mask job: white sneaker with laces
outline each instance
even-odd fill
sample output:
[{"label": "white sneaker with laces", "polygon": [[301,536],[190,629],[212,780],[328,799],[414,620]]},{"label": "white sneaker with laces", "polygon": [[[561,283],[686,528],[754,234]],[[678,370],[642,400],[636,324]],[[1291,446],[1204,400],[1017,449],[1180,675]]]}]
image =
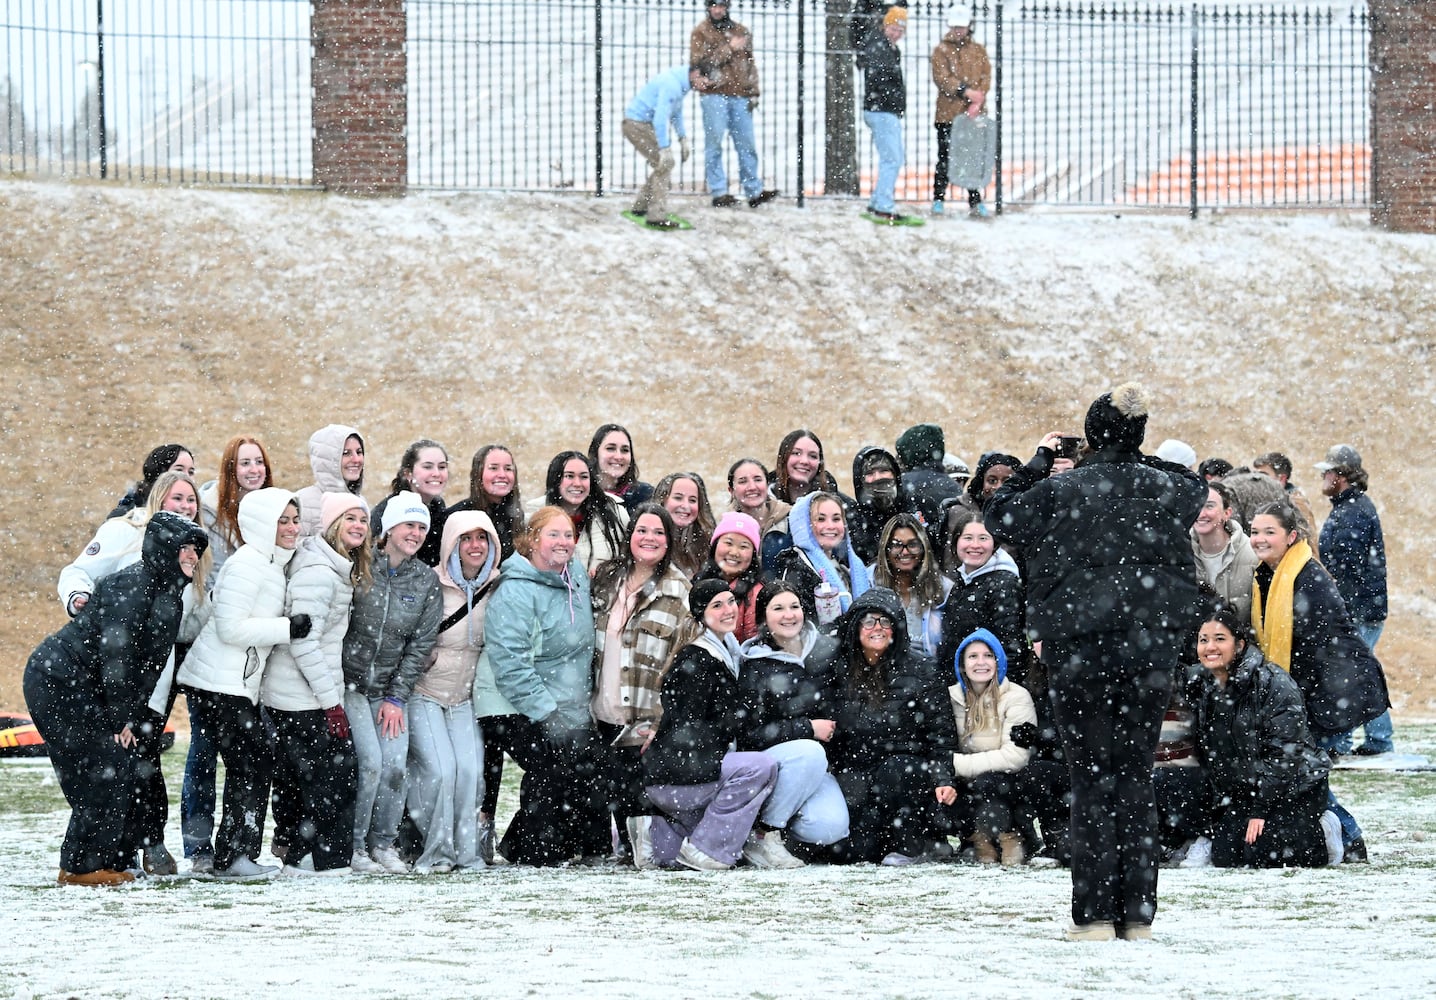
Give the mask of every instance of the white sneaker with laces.
[{"label": "white sneaker with laces", "polygon": [[381,867],[384,872],[391,874],[410,874],[410,868],[399,856],[393,846],[373,848],[370,852],[370,857],[373,862]]},{"label": "white sneaker with laces", "polygon": [[678,863],[695,871],[704,872],[726,871],[732,868],[732,865],[721,862],[709,856],[691,844],[689,840],[685,838],[682,843],[677,858]]},{"label": "white sneaker with laces", "polygon": [[366,850],[356,849],[352,855],[350,869],[357,874],[374,874],[383,873],[384,869],[371,858]]},{"label": "white sneaker with laces", "polygon": [[742,856],[753,867],[763,869],[790,869],[804,867],[805,863],[791,854],[783,843],[781,830],[769,830],[763,833],[755,830],[750,833],[742,851]]},{"label": "white sneaker with laces", "polygon": [[1181,868],[1193,869],[1211,867],[1212,845],[1210,838],[1201,835],[1188,848],[1186,856],[1180,863]]}]

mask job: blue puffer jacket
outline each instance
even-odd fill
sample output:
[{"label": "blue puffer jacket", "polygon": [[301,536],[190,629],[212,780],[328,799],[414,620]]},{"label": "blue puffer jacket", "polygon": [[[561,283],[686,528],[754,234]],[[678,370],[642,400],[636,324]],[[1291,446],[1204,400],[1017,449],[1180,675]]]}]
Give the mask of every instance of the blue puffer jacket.
[{"label": "blue puffer jacket", "polygon": [[521,714],[538,723],[553,716],[553,723],[569,730],[588,728],[590,723],[591,673],[595,640],[589,576],[575,558],[562,574],[537,569],[517,552],[503,563],[499,583],[490,599],[485,624],[486,655],[497,691]]}]

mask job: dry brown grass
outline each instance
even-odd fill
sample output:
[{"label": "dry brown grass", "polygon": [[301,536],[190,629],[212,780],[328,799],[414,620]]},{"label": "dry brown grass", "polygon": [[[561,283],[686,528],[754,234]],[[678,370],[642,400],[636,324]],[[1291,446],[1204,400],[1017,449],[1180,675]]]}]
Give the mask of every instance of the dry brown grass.
[{"label": "dry brown grass", "polygon": [[451,497],[463,495],[469,454],[487,440],[505,440],[518,453],[525,495],[536,494],[548,455],[585,444],[593,427],[612,419],[633,427],[645,478],[692,466],[719,484],[730,460],[748,452],[770,460],[780,435],[799,424],[818,429],[844,488],[854,450],[924,419],[944,424],[951,448],[971,459],[988,447],[1027,453],[1046,428],[1072,425],[1091,397],[1124,377],[1142,377],[1164,403],[1148,443],[1173,435],[1239,461],[1276,445],[1290,452],[1307,487],[1316,486],[1312,464],[1332,441],[1353,439],[1367,457],[1390,543],[1395,614],[1380,648],[1403,717],[1436,716],[1430,515],[1433,333],[1436,248],[1429,239],[1373,233],[1361,221],[1013,219],[988,227],[957,223],[899,234],[855,221],[849,205],[722,215],[691,209],[702,231],[684,238],[643,233],[615,218],[619,204],[581,199],[437,198],[375,204],[329,198],[0,182],[0,333],[6,378],[0,583],[0,707],[20,704],[19,672],[35,643],[64,620],[53,590],[57,570],[83,545],[148,448],[167,439],[192,444],[207,477],[227,436],[246,429],[268,443],[284,486],[309,482],[303,444],[314,428],[336,419],[362,427],[370,444],[369,496],[379,498],[406,442],[427,435],[450,444],[456,461]]}]

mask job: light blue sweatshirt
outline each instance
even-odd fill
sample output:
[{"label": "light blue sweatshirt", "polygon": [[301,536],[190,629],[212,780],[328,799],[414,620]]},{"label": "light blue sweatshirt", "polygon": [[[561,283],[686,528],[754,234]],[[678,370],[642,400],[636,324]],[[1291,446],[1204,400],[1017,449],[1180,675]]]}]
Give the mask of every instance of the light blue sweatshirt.
[{"label": "light blue sweatshirt", "polygon": [[668,132],[670,121],[678,139],[687,137],[682,107],[684,97],[691,89],[688,66],[680,66],[661,73],[651,79],[625,109],[625,118],[653,124],[660,150],[668,148],[671,142]]}]

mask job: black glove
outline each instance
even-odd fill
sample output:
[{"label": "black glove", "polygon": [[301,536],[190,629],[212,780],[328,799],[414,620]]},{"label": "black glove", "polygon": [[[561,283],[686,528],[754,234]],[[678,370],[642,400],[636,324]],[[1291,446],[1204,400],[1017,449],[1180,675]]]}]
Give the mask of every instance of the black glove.
[{"label": "black glove", "polygon": [[312,621],[310,615],[300,613],[289,616],[289,634],[291,639],[302,639],[308,636],[312,628]]},{"label": "black glove", "polygon": [[1031,749],[1038,743],[1039,732],[1035,724],[1029,722],[1025,722],[1013,726],[1010,732],[1010,737],[1013,744],[1020,748]]}]

